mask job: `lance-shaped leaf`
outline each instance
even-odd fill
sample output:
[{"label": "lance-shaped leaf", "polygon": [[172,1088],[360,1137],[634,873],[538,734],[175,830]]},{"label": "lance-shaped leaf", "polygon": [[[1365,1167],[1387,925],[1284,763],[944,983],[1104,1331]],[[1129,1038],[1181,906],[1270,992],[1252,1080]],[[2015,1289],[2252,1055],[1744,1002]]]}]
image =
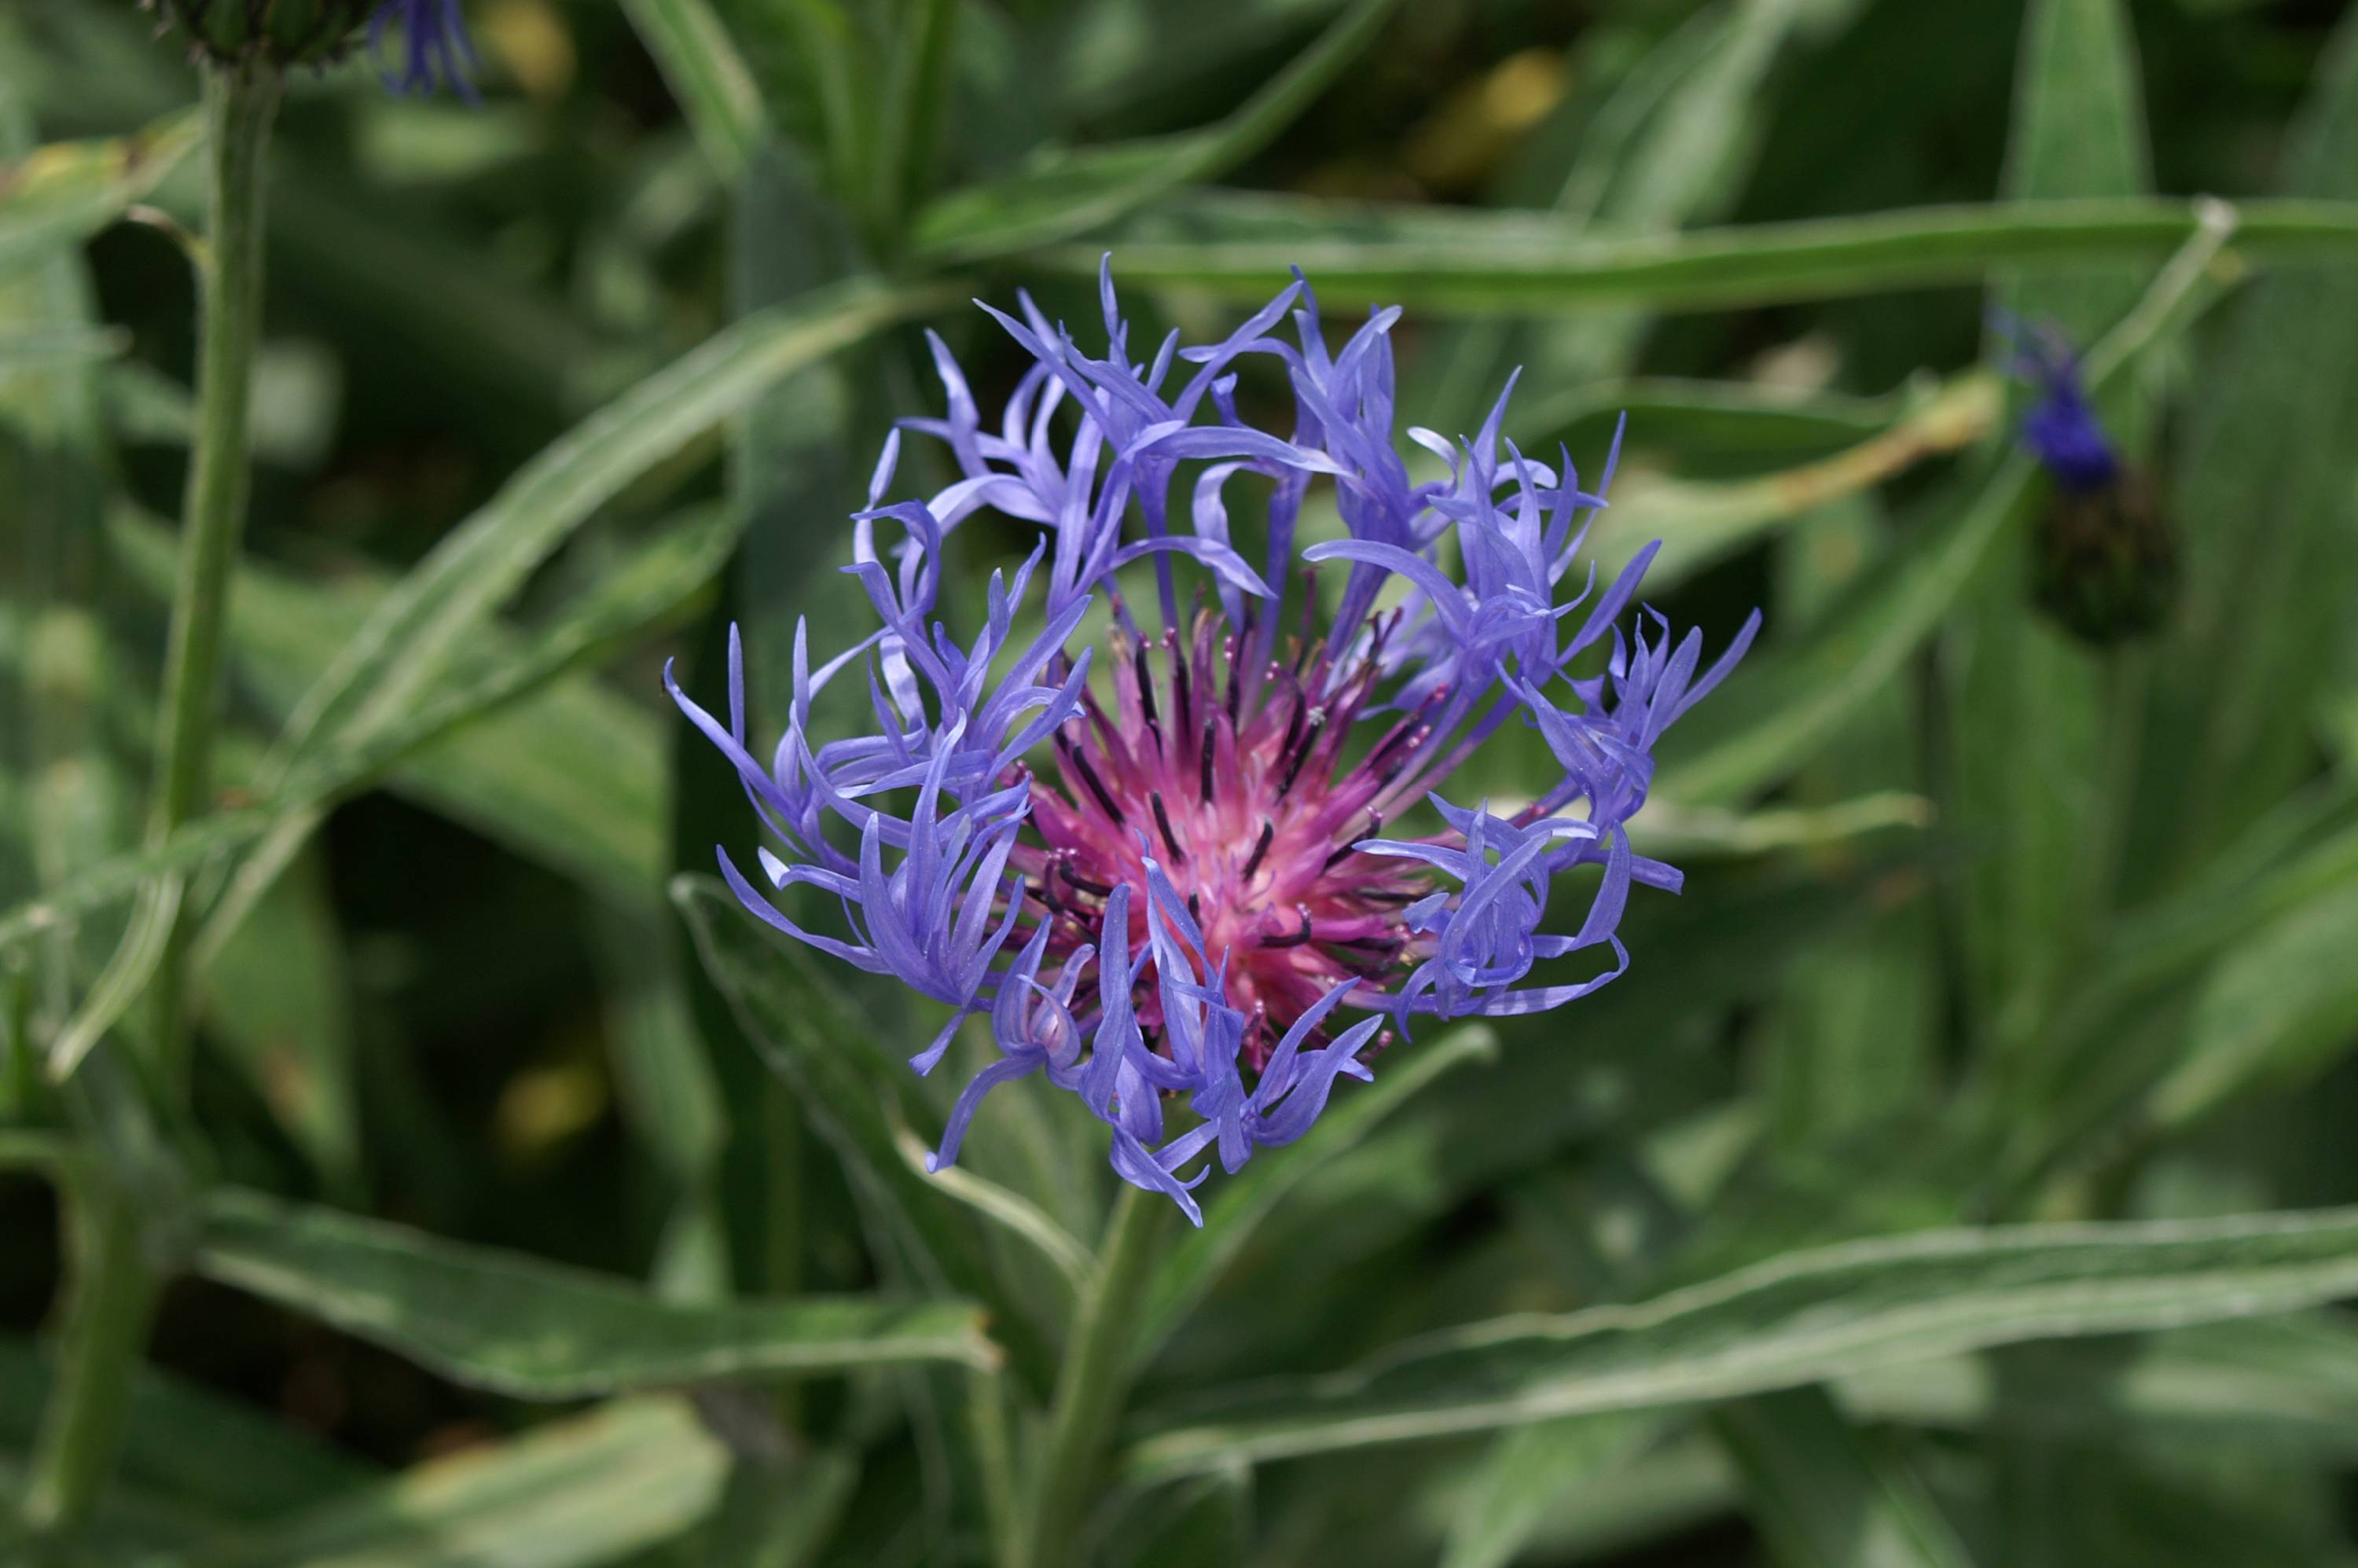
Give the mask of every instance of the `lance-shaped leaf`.
[{"label": "lance-shaped leaf", "polygon": [[1253,1461],[1507,1427],[1577,1413],[1691,1403],[1805,1384],[1897,1361],[2034,1339],[2117,1333],[2288,1311],[2358,1293],[2358,1208],[2183,1222],[2104,1223],[1943,1230],[1801,1251],[1639,1304],[1502,1318],[1422,1338],[1346,1373],[1249,1395],[1150,1427],[1131,1454],[1131,1473],[1145,1478]]},{"label": "lance-shaped leaf", "polygon": [[678,1399],[647,1399],[617,1402],[592,1413],[426,1463],[398,1477],[195,1557],[204,1568],[581,1568],[622,1559],[670,1540],[708,1514],[719,1501],[728,1474],[729,1451]]},{"label": "lance-shaped leaf", "polygon": [[764,131],[764,110],[753,74],[722,21],[707,0],[623,0],[624,11],[669,84],[707,159],[724,180],[733,180],[743,173]]},{"label": "lance-shaped leaf", "polygon": [[999,1360],[977,1308],[956,1301],[893,1302],[857,1296],[687,1305],[657,1299],[634,1283],[521,1255],[445,1240],[414,1229],[231,1188],[209,1197],[195,1262],[200,1272],[387,1347],[462,1384],[534,1400],[573,1399],[633,1389],[928,1362],[955,1362],[988,1369]]},{"label": "lance-shaped leaf", "polygon": [[[1471,314],[1644,306],[1656,308],[1717,308],[1973,283],[2005,265],[2160,259],[2203,230],[2209,201],[2145,198],[1944,207],[1697,231],[1682,235],[1597,240],[1574,224],[1528,214],[1419,211],[1404,213],[1306,203],[1209,208],[1203,216],[1240,215],[1242,237],[1118,243],[1122,280],[1130,286],[1178,287],[1238,300],[1265,300],[1295,265],[1316,282],[1323,305],[1383,304]],[[2236,204],[2238,249],[2256,258],[2358,255],[2358,201],[2283,199]],[[1103,246],[1072,246],[1045,253],[1059,270],[1093,276]],[[1161,233],[1195,215],[1184,211],[1156,220]],[[1271,224],[1269,214],[1292,211],[1292,220]]]},{"label": "lance-shaped leaf", "polygon": [[708,974],[770,1066],[796,1092],[816,1127],[842,1162],[869,1218],[904,1278],[976,1297],[994,1307],[994,1328],[1010,1347],[1016,1367],[1044,1387],[1052,1376],[1053,1357],[1000,1287],[977,1226],[957,1202],[901,1155],[895,1139],[906,1128],[929,1145],[938,1141],[939,1121],[896,1062],[887,1066],[873,1031],[800,950],[760,927],[715,877],[682,874],[671,888]]},{"label": "lance-shaped leaf", "polygon": [[939,259],[971,260],[1068,238],[1114,221],[1185,185],[1210,178],[1260,149],[1284,129],[1369,43],[1399,0],[1360,0],[1302,55],[1226,118],[1211,125],[1175,135],[1044,155],[1011,177],[945,196],[917,214],[914,241],[921,253]]},{"label": "lance-shaped leaf", "polygon": [[24,264],[49,248],[71,244],[96,232],[145,197],[203,139],[200,116],[188,112],[167,118],[133,135],[101,141],[57,144],[40,147],[0,168],[0,271]]}]

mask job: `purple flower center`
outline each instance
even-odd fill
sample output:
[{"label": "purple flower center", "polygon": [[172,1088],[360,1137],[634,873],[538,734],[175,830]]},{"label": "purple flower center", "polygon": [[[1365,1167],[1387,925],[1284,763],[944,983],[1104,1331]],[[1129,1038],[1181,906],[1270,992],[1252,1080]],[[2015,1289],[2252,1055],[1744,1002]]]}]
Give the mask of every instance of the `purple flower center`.
[{"label": "purple flower center", "polygon": [[[1263,1067],[1278,1038],[1340,984],[1362,980],[1371,997],[1399,980],[1409,957],[1431,946],[1409,929],[1405,911],[1429,891],[1431,879],[1399,860],[1357,849],[1393,815],[1418,803],[1444,761],[1428,720],[1444,698],[1436,693],[1416,712],[1364,727],[1380,671],[1383,624],[1369,653],[1341,665],[1325,643],[1297,647],[1293,660],[1244,668],[1236,633],[1206,611],[1184,643],[1169,630],[1150,643],[1116,635],[1112,711],[1092,696],[1055,734],[1056,782],[1032,781],[1032,816],[1043,844],[1013,854],[1037,916],[1052,925],[1051,955],[1103,945],[1107,901],[1116,886],[1148,888],[1147,860],[1154,859],[1200,928],[1206,951],[1228,956],[1222,998],[1247,1021],[1241,1049],[1252,1069]],[[1130,941],[1142,946],[1149,935],[1144,899],[1131,905]],[[1160,1009],[1151,995],[1138,1004],[1142,1024],[1157,1027]],[[1373,742],[1353,756],[1362,727],[1375,729]]]}]

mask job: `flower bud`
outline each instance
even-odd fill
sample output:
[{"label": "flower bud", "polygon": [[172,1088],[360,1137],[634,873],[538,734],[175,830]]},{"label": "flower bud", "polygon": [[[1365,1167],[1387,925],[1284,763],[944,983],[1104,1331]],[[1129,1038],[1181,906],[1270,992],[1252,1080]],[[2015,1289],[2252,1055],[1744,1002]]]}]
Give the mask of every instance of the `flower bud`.
[{"label": "flower bud", "polygon": [[[376,0],[161,0],[163,11],[185,33],[196,53],[225,64],[269,63],[280,67],[330,64],[342,58],[370,17]],[[158,0],[145,0],[152,7]]]},{"label": "flower bud", "polygon": [[2082,641],[2102,647],[2151,634],[2166,622],[2175,596],[2177,562],[2174,541],[2151,484],[2141,472],[2125,469],[2111,483],[2082,492],[2058,484],[2039,521],[2035,535],[2034,597],[2041,609]]},{"label": "flower bud", "polygon": [[2052,490],[2036,531],[2032,586],[2035,602],[2066,631],[2089,644],[2104,646],[2150,634],[2167,619],[2174,596],[2177,566],[2174,542],[2150,481],[2125,461],[2103,426],[2081,378],[2077,357],[2059,331],[2002,318],[1996,324],[2016,348],[2015,373],[2032,384],[2038,395],[2022,419],[2017,438],[2046,471]]}]

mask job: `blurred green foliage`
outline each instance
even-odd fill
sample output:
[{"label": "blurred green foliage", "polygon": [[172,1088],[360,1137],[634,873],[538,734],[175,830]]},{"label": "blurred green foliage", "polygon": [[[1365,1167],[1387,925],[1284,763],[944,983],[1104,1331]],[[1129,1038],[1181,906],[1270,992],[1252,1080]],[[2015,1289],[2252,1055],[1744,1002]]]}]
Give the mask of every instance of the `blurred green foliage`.
[{"label": "blurred green foliage", "polygon": [[[69,1552],[173,1564],[1014,1563],[1047,1406],[1111,1194],[1088,1123],[1020,1090],[995,1098],[955,1182],[923,1174],[945,1096],[899,1060],[936,1025],[903,999],[776,947],[715,891],[708,846],[747,827],[733,776],[660,701],[661,659],[708,695],[733,620],[774,723],[797,614],[838,646],[860,613],[832,569],[890,421],[933,409],[918,321],[945,332],[983,389],[1011,384],[1019,357],[964,300],[1032,287],[1051,313],[1090,321],[1101,252],[1150,317],[1200,336],[1299,261],[1332,310],[1397,301],[1405,414],[1455,430],[1522,364],[1514,438],[1589,459],[1627,408],[1631,439],[1599,555],[1667,540],[1649,591],[1715,635],[1766,605],[1764,647],[1676,737],[1640,830],[1691,869],[1687,892],[1632,905],[1630,974],[1572,1010],[1417,1042],[1304,1141],[1228,1181],[1141,1283],[1098,1563],[2350,1563],[2358,1437],[2357,1210],[2358,758],[2358,19],[2310,0],[473,0],[485,104],[386,97],[365,58],[292,81],[270,161],[269,288],[254,393],[254,479],[211,808],[158,845],[138,840],[192,406],[191,234],[204,229],[195,72],[128,0],[0,0],[0,1494],[23,1489],[91,1258],[129,1242],[167,1279],[115,1475]],[[2156,636],[2095,647],[2034,608],[2045,483],[2020,455],[1991,306],[2068,333],[2175,540],[2178,589]],[[152,1095],[141,1015],[125,1012],[65,1089],[46,1068],[120,950],[136,892],[188,878],[200,1029],[190,1103]],[[1527,793],[1535,755],[1509,731],[1472,765],[1495,795]],[[1014,532],[961,539],[973,599]]]}]

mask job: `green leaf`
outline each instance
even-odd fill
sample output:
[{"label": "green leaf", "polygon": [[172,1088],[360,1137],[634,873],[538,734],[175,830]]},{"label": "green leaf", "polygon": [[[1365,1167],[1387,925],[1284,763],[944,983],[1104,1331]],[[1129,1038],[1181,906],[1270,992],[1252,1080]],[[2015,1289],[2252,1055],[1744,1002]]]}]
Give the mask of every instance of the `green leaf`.
[{"label": "green leaf", "polygon": [[853,283],[738,322],[602,409],[525,466],[492,502],[448,535],[374,610],[298,705],[282,743],[298,756],[322,738],[366,736],[406,711],[438,677],[469,633],[485,624],[541,563],[602,504],[690,440],[741,411],[777,381],[935,303],[936,292]]},{"label": "green leaf", "polygon": [[2193,1221],[2015,1227],[1936,1231],[1797,1252],[1650,1302],[1558,1314],[1523,1314],[1427,1336],[1351,1370],[1278,1391],[1238,1396],[1181,1424],[1153,1423],[1131,1454],[1130,1471],[1142,1479],[1254,1461],[1498,1428],[1573,1414],[1682,1404],[1793,1387],[1891,1362],[2028,1340],[2114,1333],[2287,1311],[2358,1293],[2358,1209]]},{"label": "green leaf", "polygon": [[1662,797],[1650,798],[1628,827],[1639,852],[1685,865],[1699,860],[1753,856],[1793,849],[1824,849],[1871,834],[1899,828],[1922,829],[1934,825],[1934,804],[1922,795],[1902,791],[1885,791],[1821,806],[1766,808],[1742,813],[1703,807],[1687,808]]},{"label": "green leaf", "polygon": [[1021,1194],[957,1165],[929,1172],[926,1165],[932,1152],[922,1141],[903,1128],[896,1136],[896,1147],[904,1165],[926,1175],[942,1193],[1005,1227],[1009,1233],[1027,1242],[1056,1272],[1076,1296],[1086,1287],[1092,1262],[1087,1249],[1055,1218]]},{"label": "green leaf", "polygon": [[[976,260],[1067,239],[1116,220],[1183,187],[1213,177],[1266,146],[1300,114],[1374,38],[1399,0],[1359,0],[1306,50],[1226,118],[1211,125],[1172,136],[1063,151],[1039,157],[1013,176],[952,193],[927,206],[916,218],[913,241],[920,255],[944,261]],[[1130,269],[1124,249],[1124,277],[1143,277]]]},{"label": "green leaf", "polygon": [[[558,676],[588,653],[669,612],[711,577],[742,524],[738,514],[708,507],[664,532],[521,645],[479,633],[474,640],[493,650],[468,677],[366,742],[330,746],[297,768],[265,803],[196,817],[159,846],[114,857],[39,898],[0,914],[0,946],[59,925],[157,877],[243,846],[390,768],[402,786],[629,900],[644,902],[663,861],[661,739],[645,711],[584,683],[565,683],[542,701],[503,714],[502,709]],[[354,602],[277,579],[249,563],[241,568],[233,611],[233,659],[240,673],[287,703],[303,684],[356,613]],[[169,546],[152,525],[121,519],[111,535],[135,573],[168,574]]]},{"label": "green leaf", "polygon": [[714,877],[682,875],[673,880],[673,900],[687,923],[707,973],[773,1071],[795,1090],[813,1124],[832,1146],[866,1207],[870,1227],[903,1276],[929,1290],[949,1289],[987,1303],[1017,1365],[1046,1383],[1048,1354],[1028,1332],[1026,1321],[1001,1292],[975,1225],[954,1200],[901,1156],[896,1139],[904,1127],[932,1144],[939,1123],[914,1091],[908,1074],[887,1069],[871,1033],[797,946],[770,936]]},{"label": "green leaf", "polygon": [[[222,1521],[260,1521],[308,1507],[366,1484],[383,1473],[287,1423],[150,1367],[135,1379],[120,1472],[124,1485]],[[54,1378],[49,1357],[31,1343],[15,1336],[0,1336],[0,1448],[27,1452]]]},{"label": "green leaf", "polygon": [[607,907],[596,912],[594,932],[609,991],[617,1097],[624,1120],[676,1184],[692,1191],[709,1179],[724,1141],[724,1107],[686,996],[677,927],[656,911]]},{"label": "green leaf", "polygon": [[1660,789],[1674,801],[1706,805],[1727,802],[1762,785],[1808,756],[1855,710],[1891,680],[1906,658],[1937,625],[1974,575],[1992,543],[2023,516],[2033,471],[2028,460],[2017,456],[2003,462],[1976,495],[1881,560],[1801,641],[1758,657],[1727,683],[1727,698],[1706,707],[1666,743]]},{"label": "green leaf", "polygon": [[1193,1476],[1176,1486],[1150,1492],[1115,1525],[1104,1561],[1112,1568],[1198,1568],[1205,1563],[1238,1563],[1250,1559],[1254,1543],[1253,1476],[1249,1469],[1240,1468]]},{"label": "green leaf", "polygon": [[1819,507],[1884,482],[1919,462],[1974,446],[1996,429],[2002,399],[1995,378],[1978,373],[1960,377],[1920,399],[1907,414],[1847,449],[1796,468],[1741,481],[1705,482],[1637,472],[1617,482],[1610,507],[1592,530],[1599,579],[1609,579],[1645,545],[1659,539],[1662,546],[1646,574],[1647,592],[1656,595]]},{"label": "green leaf", "polygon": [[1177,84],[1214,81],[1242,56],[1272,51],[1341,10],[1347,0],[1231,0],[1220,11],[1217,26],[1205,27],[1201,15],[1149,0],[1092,0],[1057,16],[1053,65],[1042,74],[1060,121],[1071,124],[1133,110],[1140,102]]},{"label": "green leaf", "polygon": [[[128,687],[103,597],[107,573],[100,524],[115,455],[105,427],[97,365],[85,361],[22,367],[0,378],[0,494],[8,498],[0,535],[0,615],[7,619],[8,656],[0,671],[0,784],[12,798],[0,815],[0,877],[14,891],[59,887],[136,840],[138,794],[130,758],[120,753],[103,717]],[[78,248],[63,244],[0,275],[0,321],[58,333],[97,330],[95,289]],[[96,924],[49,945],[39,965],[24,970],[25,1005],[13,1024],[24,1028],[26,1041],[54,1034],[81,982],[109,963],[118,933]],[[0,156],[21,172],[70,150],[40,151],[25,95],[42,70],[31,54],[0,44]],[[27,1091],[33,1057],[17,1058],[28,1077],[16,1087]]]},{"label": "green leaf", "polygon": [[[1758,142],[1759,105],[1770,70],[1797,28],[1833,22],[1856,0],[1834,0],[1831,5],[1721,5],[1701,10],[1646,53],[1578,128],[1577,137],[1556,135],[1562,161],[1518,193],[1595,236],[1672,232],[1723,210]],[[1477,419],[1511,364],[1527,367],[1523,385],[1541,390],[1515,416],[1536,429],[1559,425],[1589,383],[1625,368],[1641,343],[1647,322],[1639,312],[1568,319],[1541,317],[1520,322],[1487,320],[1459,325],[1429,401],[1436,417],[1423,421],[1450,430]],[[1589,61],[1574,56],[1566,70],[1602,67],[1616,40],[1601,37]],[[1574,92],[1556,118],[1580,113],[1585,92]]]},{"label": "green leaf", "polygon": [[[1581,438],[1603,435],[1623,414],[1649,449],[1761,457],[1827,455],[1882,435],[1905,416],[1922,414],[1929,395],[1912,383],[1879,397],[1801,390],[1756,383],[1641,375],[1566,387],[1534,412],[1516,406],[1515,422],[1530,429],[1546,427],[1565,432],[1577,449],[1587,449]],[[1617,481],[1616,506],[1621,487],[1639,476],[1629,473]]]},{"label": "green leaf", "polygon": [[[2174,1328],[2147,1336],[2125,1357],[2117,1341],[2087,1341],[2084,1367],[2076,1368],[2061,1342],[2045,1346],[2043,1383],[2006,1390],[2006,1419],[2059,1440],[2107,1444],[2134,1434],[2275,1455],[2289,1463],[2322,1457],[2343,1462],[2358,1451],[2358,1326],[2342,1310]],[[1975,1356],[1897,1365],[1844,1377],[1835,1384],[1842,1406],[1864,1421],[1968,1432],[1984,1427],[1999,1414],[1998,1379],[1987,1357]]]},{"label": "green leaf", "polygon": [[329,1192],[341,1196],[360,1191],[362,1151],[354,1063],[357,1049],[343,936],[330,892],[326,859],[314,848],[300,857],[208,967],[201,979],[203,1014],[210,1038],[220,1042],[291,1140],[320,1174]]},{"label": "green leaf", "polygon": [[2198,991],[2188,1019],[2184,1053],[2152,1091],[2149,1115],[2159,1129],[2173,1131],[2246,1094],[2267,1088],[2281,1089],[2316,1076],[2358,1044],[2358,881],[2335,887],[2255,931],[2223,956]]},{"label": "green leaf", "polygon": [[[1981,1017],[2004,1071],[2034,1047],[2063,978],[2074,971],[2102,901],[2126,784],[2106,787],[2105,759],[2122,749],[2114,732],[2138,700],[2110,689],[2123,676],[2031,608],[2037,529],[2019,531],[1999,546],[1994,568],[1967,598],[1943,663],[1955,680],[1954,809],[1958,829],[1985,846],[1965,867],[1965,931]],[[2026,19],[2008,157],[2007,194],[2019,200],[2140,195],[2150,184],[2134,43],[2116,0],[2038,0]],[[2143,283],[2134,267],[2116,266],[2097,272],[2026,271],[2004,280],[1993,301],[2024,320],[2053,325],[2075,343],[2088,341],[2135,305]],[[2105,400],[2116,440],[2134,447],[2127,386]]]},{"label": "green leaf", "polygon": [[504,416],[525,409],[543,419],[570,417],[653,361],[649,351],[602,333],[524,279],[467,231],[403,192],[356,185],[341,168],[308,157],[295,137],[278,146],[277,189],[269,214],[276,288],[316,293],[334,316],[370,325],[417,358],[434,387]]},{"label": "green leaf", "polygon": [[131,342],[125,329],[79,325],[13,328],[0,320],[0,381],[17,373],[115,359],[124,353]]},{"label": "green leaf", "polygon": [[[1133,286],[1184,287],[1230,299],[1264,301],[1299,264],[1328,307],[1380,304],[1467,314],[1645,306],[1656,309],[1719,308],[1974,283],[2005,265],[2157,260],[2200,234],[2212,208],[2207,200],[2121,199],[1941,207],[1610,240],[1590,239],[1579,226],[1530,214],[1349,208],[1299,200],[1173,212],[1156,220],[1164,231],[1194,222],[1280,211],[1287,238],[1116,241],[1122,281]],[[2328,256],[2358,251],[2358,201],[2275,200],[2234,204],[2237,250],[2257,260]],[[1071,246],[1043,253],[1043,261],[1070,274],[1094,274],[1102,247]]]},{"label": "green leaf", "polygon": [[[2358,269],[2318,262],[2273,268],[2241,302],[2230,339],[2201,371],[2201,389],[2168,493],[2181,533],[2181,597],[2144,757],[2140,851],[2160,871],[2184,872],[2190,849],[2240,830],[2311,770],[2313,707],[2328,686],[2347,599],[2357,588],[2348,540],[2357,513],[2344,435],[2358,414]],[[2284,188],[2308,197],[2358,197],[2358,20],[2344,18],[2320,58],[2312,93],[2292,134]]]},{"label": "green leaf", "polygon": [[1498,1043],[1490,1029],[1474,1026],[1458,1029],[1379,1071],[1372,1085],[1342,1094],[1305,1137],[1281,1158],[1256,1162],[1227,1179],[1205,1206],[1205,1223],[1171,1245],[1151,1284],[1134,1342],[1139,1358],[1150,1357],[1195,1304],[1216,1287],[1274,1208],[1324,1166],[1358,1146],[1401,1108],[1413,1104],[1429,1083],[1459,1065],[1496,1061]]},{"label": "green leaf", "polygon": [[623,10],[666,80],[708,162],[723,180],[732,182],[742,176],[764,131],[764,110],[753,75],[708,0],[623,0]]},{"label": "green leaf", "polygon": [[1714,1412],[1711,1425],[1747,1478],[1751,1517],[1783,1562],[1802,1568],[1964,1568],[1972,1562],[1951,1526],[1898,1457],[1877,1450],[1820,1389],[1799,1389],[1736,1401]]},{"label": "green leaf", "polygon": [[49,250],[75,243],[119,218],[126,209],[146,198],[203,139],[203,123],[196,112],[183,112],[160,120],[136,135],[108,140],[58,144],[40,147],[0,168],[0,273],[25,265]]},{"label": "green leaf", "polygon": [[[2348,792],[2336,789],[2323,806],[2298,799],[2280,810],[2281,824],[2266,824],[2228,845],[2184,891],[2117,919],[2047,1033],[2045,1049],[2025,1067],[2020,1110],[2009,1119],[2016,1139],[2012,1162],[2028,1172],[2073,1147],[2104,1142],[2099,1132],[2134,1108],[2148,1107],[2157,1080],[2181,1069],[2172,1052],[2186,1038],[2182,1028],[2166,1033],[2152,1050],[2123,1050],[2122,1028],[2172,998],[2223,953],[2245,941],[2274,943],[2304,909],[2323,908],[2358,875],[2358,827],[2348,824]],[[2325,982],[2319,975],[2303,979],[2304,987]]]},{"label": "green leaf", "polygon": [[892,49],[878,112],[869,206],[890,232],[904,214],[928,194],[942,124],[953,97],[950,76],[962,5],[956,0],[900,0],[893,18]]},{"label": "green leaf", "polygon": [[1845,874],[1789,867],[1738,881],[1692,878],[1685,898],[1632,902],[1622,932],[1633,953],[1675,956],[1676,961],[1646,961],[1580,1005],[1575,1039],[1549,1025],[1523,1034],[1487,1068],[1444,1077],[1357,1147],[1326,1162],[1264,1220],[1258,1242],[1231,1267],[1232,1279],[1192,1315],[1190,1340],[1210,1339],[1228,1357],[1244,1356],[1271,1317],[1269,1305],[1303,1279],[1328,1278],[1446,1219],[1504,1174],[1560,1161],[1563,1152],[1635,1126],[1656,1126],[1725,1097],[1721,1065],[1694,1046],[1702,1020],[1768,991],[1794,959],[1868,914],[1876,888],[1911,862],[1863,859]]},{"label": "green leaf", "polygon": [[224,1187],[208,1197],[195,1264],[200,1273],[392,1349],[457,1382],[530,1400],[559,1400],[698,1381],[805,1375],[929,1362],[953,1362],[988,1369],[998,1361],[977,1309],[957,1302],[900,1303],[847,1296],[687,1305],[661,1301],[628,1281],[515,1254],[449,1241],[403,1227]]},{"label": "green leaf", "polygon": [[589,1414],[418,1465],[398,1478],[196,1559],[208,1568],[577,1568],[614,1562],[674,1538],[708,1513],[719,1498],[728,1467],[728,1452],[678,1399],[621,1400]]},{"label": "green leaf", "polygon": [[1571,1488],[1610,1478],[1660,1438],[1669,1422],[1658,1415],[1617,1412],[1530,1423],[1504,1433],[1493,1442],[1453,1515],[1441,1560],[1442,1568],[1507,1568],[1531,1545],[1542,1519]]}]

